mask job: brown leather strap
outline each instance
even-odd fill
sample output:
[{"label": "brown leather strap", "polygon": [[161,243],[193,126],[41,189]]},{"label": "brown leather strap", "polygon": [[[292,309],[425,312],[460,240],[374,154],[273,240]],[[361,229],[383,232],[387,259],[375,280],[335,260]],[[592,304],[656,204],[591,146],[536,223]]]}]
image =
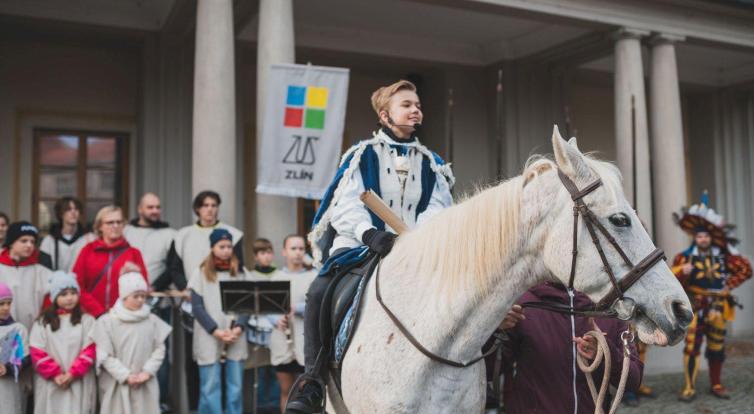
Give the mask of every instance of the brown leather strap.
[{"label": "brown leather strap", "polygon": [[586,218],[585,223],[588,231],[591,237],[593,243],[598,252],[598,253],[603,264],[603,269],[607,274],[611,283],[613,286],[613,292],[617,291],[618,297],[623,297],[623,293],[620,288],[620,286],[615,275],[614,274],[611,266],[610,266],[605,253],[600,242],[591,220],[587,219]]},{"label": "brown leather strap", "polygon": [[[575,309],[569,306],[548,302],[528,302],[528,307],[539,308],[572,315],[593,316],[599,315],[609,317],[614,317],[618,314],[610,308],[616,300],[624,298],[624,293],[652,267],[665,257],[662,250],[657,248],[638,264],[634,265],[625,252],[610,233],[600,222],[597,216],[591,211],[583,200],[585,196],[597,189],[602,183],[599,178],[580,191],[576,185],[562,170],[558,168],[558,176],[574,202],[573,244],[571,270],[569,277],[569,289],[573,289],[574,286],[578,252],[578,215],[582,216],[593,243],[602,261],[604,270],[607,274],[612,285],[612,289],[597,305],[595,310]],[[615,275],[601,244],[597,231],[603,235],[608,242],[617,252],[630,270],[619,281]]]},{"label": "brown leather strap", "polygon": [[594,213],[590,210],[586,208],[586,213],[590,218],[592,222],[619,254],[623,260],[626,265],[631,269],[634,265],[614,238],[608,231],[599,221]]},{"label": "brown leather strap", "polygon": [[[655,265],[665,258],[663,250],[659,248],[657,248],[635,266],[627,273],[622,278],[619,282],[620,287],[620,291],[625,292]],[[598,308],[612,305],[619,297],[614,289],[596,305]]]},{"label": "brown leather strap", "polygon": [[494,334],[496,339],[494,345],[486,352],[480,356],[465,363],[447,359],[433,353],[425,348],[408,330],[400,321],[396,315],[387,307],[382,298],[380,288],[380,271],[381,267],[379,264],[376,270],[375,281],[376,298],[388,316],[403,335],[416,349],[433,361],[459,368],[465,368],[471,366],[495,352],[502,345],[502,335]]}]

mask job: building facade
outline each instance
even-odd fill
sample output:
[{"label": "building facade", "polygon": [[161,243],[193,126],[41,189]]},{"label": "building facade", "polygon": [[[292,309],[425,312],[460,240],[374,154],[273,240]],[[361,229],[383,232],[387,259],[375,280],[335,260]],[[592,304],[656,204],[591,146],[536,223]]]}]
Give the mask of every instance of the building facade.
[{"label": "building facade", "polygon": [[[0,3],[0,181],[0,209],[15,219],[28,219],[44,227],[50,220],[53,199],[71,193],[85,200],[88,221],[102,204],[119,203],[133,216],[138,195],[151,190],[162,196],[165,220],[178,227],[192,222],[191,199],[199,191],[210,188],[222,194],[222,219],[243,229],[252,237],[263,236],[279,242],[286,234],[305,231],[312,202],[255,193],[256,156],[267,68],[274,63],[307,63],[351,69],[344,146],[370,135],[377,122],[368,100],[373,89],[404,77],[417,83],[426,115],[421,140],[452,161],[458,181],[456,195],[518,173],[530,155],[551,152],[549,141],[553,123],[565,134],[578,137],[580,148],[616,162],[623,173],[626,193],[657,242],[669,254],[685,248],[689,241],[673,224],[670,213],[709,189],[713,206],[738,225],[744,253],[754,257],[754,229],[749,218],[754,202],[754,6],[748,1],[667,0],[647,1],[567,0],[315,0],[71,0],[5,0]],[[735,335],[751,334],[754,323],[754,285],[741,287],[739,297],[747,305],[732,328]],[[649,358],[648,371],[681,370],[679,349],[657,351]]]}]

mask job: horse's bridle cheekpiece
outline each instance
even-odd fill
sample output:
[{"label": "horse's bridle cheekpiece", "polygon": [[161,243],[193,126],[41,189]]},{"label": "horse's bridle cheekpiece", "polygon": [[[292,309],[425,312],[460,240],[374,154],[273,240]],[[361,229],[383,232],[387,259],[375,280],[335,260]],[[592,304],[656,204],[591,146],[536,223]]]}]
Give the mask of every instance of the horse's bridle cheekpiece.
[{"label": "horse's bridle cheekpiece", "polygon": [[[536,308],[574,315],[610,318],[616,318],[622,320],[630,320],[636,312],[636,302],[629,297],[625,296],[625,292],[653,267],[657,263],[665,258],[663,250],[657,247],[636,265],[634,265],[612,235],[599,221],[597,217],[588,207],[583,200],[585,196],[591,193],[603,184],[599,178],[580,191],[576,185],[559,167],[557,171],[560,180],[569,193],[574,204],[573,209],[573,246],[571,267],[568,287],[569,291],[573,291],[576,272],[578,249],[578,225],[579,215],[583,218],[584,222],[602,262],[604,271],[608,276],[612,285],[611,291],[595,305],[594,309],[577,309],[560,303],[539,301],[533,302],[526,302],[521,306]],[[597,229],[618,253],[630,270],[618,281],[608,261],[597,234]]]}]

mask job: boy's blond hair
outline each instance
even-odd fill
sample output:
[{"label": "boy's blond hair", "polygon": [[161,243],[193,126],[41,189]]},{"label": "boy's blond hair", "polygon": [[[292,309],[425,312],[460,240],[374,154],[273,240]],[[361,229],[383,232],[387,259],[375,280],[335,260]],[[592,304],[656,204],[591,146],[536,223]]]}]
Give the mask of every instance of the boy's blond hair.
[{"label": "boy's blond hair", "polygon": [[412,82],[405,80],[399,80],[399,81],[387,86],[381,87],[372,93],[371,100],[372,106],[379,119],[381,111],[387,111],[390,100],[396,93],[402,90],[408,90],[416,93],[416,87]]}]

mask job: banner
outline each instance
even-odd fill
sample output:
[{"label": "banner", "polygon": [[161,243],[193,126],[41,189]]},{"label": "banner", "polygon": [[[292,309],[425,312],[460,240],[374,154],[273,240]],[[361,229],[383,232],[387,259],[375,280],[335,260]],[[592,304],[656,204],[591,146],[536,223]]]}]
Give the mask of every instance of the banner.
[{"label": "banner", "polygon": [[337,169],[341,150],[347,99],[349,76],[349,69],[304,65],[271,65],[268,81],[266,101],[262,103],[264,109],[260,152],[257,156],[257,193],[314,199],[321,199]]}]

